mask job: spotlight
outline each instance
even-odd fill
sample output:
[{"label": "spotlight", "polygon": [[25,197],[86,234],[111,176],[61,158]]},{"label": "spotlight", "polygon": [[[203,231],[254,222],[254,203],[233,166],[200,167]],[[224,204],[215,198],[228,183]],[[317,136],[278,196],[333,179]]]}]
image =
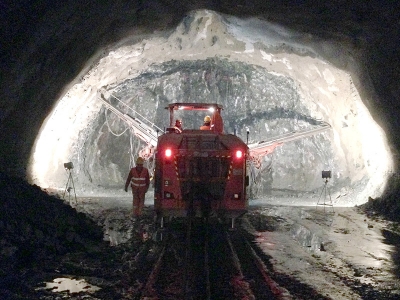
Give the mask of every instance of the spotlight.
[{"label": "spotlight", "polygon": [[73,163],[71,162],[67,162],[69,163],[64,163],[64,167],[66,170],[70,170],[74,168]]},{"label": "spotlight", "polygon": [[328,171],[322,171],[322,177],[323,179],[327,179],[331,178],[331,171],[330,170]]}]

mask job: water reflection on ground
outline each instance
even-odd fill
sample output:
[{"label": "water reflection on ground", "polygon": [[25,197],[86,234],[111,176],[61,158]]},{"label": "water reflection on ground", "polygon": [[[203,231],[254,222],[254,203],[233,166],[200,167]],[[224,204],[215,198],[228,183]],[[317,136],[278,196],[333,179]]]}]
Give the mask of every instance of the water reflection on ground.
[{"label": "water reflection on ground", "polygon": [[77,280],[78,279],[64,278],[56,278],[51,282],[45,282],[45,287],[38,288],[38,289],[42,289],[51,290],[54,292],[68,292],[70,293],[89,292],[89,293],[94,292],[100,290],[100,288],[95,286],[88,283],[83,279]]}]

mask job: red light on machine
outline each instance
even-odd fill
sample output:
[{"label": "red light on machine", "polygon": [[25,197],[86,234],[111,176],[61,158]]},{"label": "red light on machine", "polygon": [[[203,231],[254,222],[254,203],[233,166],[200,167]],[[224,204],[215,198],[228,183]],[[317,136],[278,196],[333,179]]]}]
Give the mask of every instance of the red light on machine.
[{"label": "red light on machine", "polygon": [[243,152],[241,150],[237,150],[235,156],[238,160],[239,159],[243,157]]},{"label": "red light on machine", "polygon": [[166,158],[170,158],[172,155],[172,150],[170,149],[166,149],[165,152],[165,156]]}]

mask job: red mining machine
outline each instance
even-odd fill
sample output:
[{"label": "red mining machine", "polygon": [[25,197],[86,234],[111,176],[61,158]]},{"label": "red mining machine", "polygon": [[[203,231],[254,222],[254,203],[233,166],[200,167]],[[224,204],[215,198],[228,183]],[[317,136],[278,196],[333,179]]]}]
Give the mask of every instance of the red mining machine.
[{"label": "red mining machine", "polygon": [[[247,159],[249,155],[249,148],[240,138],[234,135],[223,133],[223,124],[221,114],[222,106],[215,104],[193,103],[173,103],[168,105],[170,116],[170,126],[163,135],[159,136],[155,156],[155,164],[154,205],[158,216],[163,221],[165,217],[183,217],[188,216],[203,217],[216,216],[224,219],[228,218],[233,220],[245,213],[248,205],[248,194],[249,178],[247,170]],[[174,114],[177,110],[181,112],[192,111],[204,111],[204,115],[209,115],[211,122],[208,130],[192,129],[174,129]]]}]

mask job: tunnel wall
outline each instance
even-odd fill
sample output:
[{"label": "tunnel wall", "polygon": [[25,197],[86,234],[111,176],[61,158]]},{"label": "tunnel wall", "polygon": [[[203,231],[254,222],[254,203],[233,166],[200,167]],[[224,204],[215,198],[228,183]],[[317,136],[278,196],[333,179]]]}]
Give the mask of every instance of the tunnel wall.
[{"label": "tunnel wall", "polygon": [[[4,10],[12,18],[3,18],[4,38],[5,44],[2,65],[6,75],[2,82],[0,94],[3,103],[1,109],[1,162],[3,170],[21,177],[25,177],[31,150],[40,128],[53,107],[56,100],[64,95],[68,87],[81,80],[76,77],[97,52],[100,58],[102,49],[133,33],[137,37],[156,30],[172,28],[184,13],[192,9],[204,6],[235,15],[262,15],[268,19],[310,33],[320,38],[356,45],[364,58],[363,71],[367,70],[378,97],[370,99],[366,104],[375,119],[393,135],[389,136],[392,145],[396,149],[397,113],[393,100],[399,95],[394,74],[399,59],[388,60],[388,54],[395,54],[399,51],[390,35],[382,34],[374,24],[384,24],[395,37],[399,30],[393,27],[395,16],[389,13],[394,9],[386,5],[372,6],[372,10],[366,10],[357,4],[345,6],[342,11],[332,14],[330,10],[335,10],[336,1],[318,6],[305,4],[300,6],[296,4],[281,6],[278,2],[274,4],[254,1],[245,4],[232,2],[215,5],[207,3],[191,4],[182,2],[178,11],[174,5],[155,1],[148,5],[140,6],[138,2],[117,1],[109,6],[100,6],[94,7],[76,2],[54,6],[44,2],[33,7],[17,2],[11,7]],[[387,44],[389,49],[381,49]],[[344,0],[339,3],[346,4]]]}]

